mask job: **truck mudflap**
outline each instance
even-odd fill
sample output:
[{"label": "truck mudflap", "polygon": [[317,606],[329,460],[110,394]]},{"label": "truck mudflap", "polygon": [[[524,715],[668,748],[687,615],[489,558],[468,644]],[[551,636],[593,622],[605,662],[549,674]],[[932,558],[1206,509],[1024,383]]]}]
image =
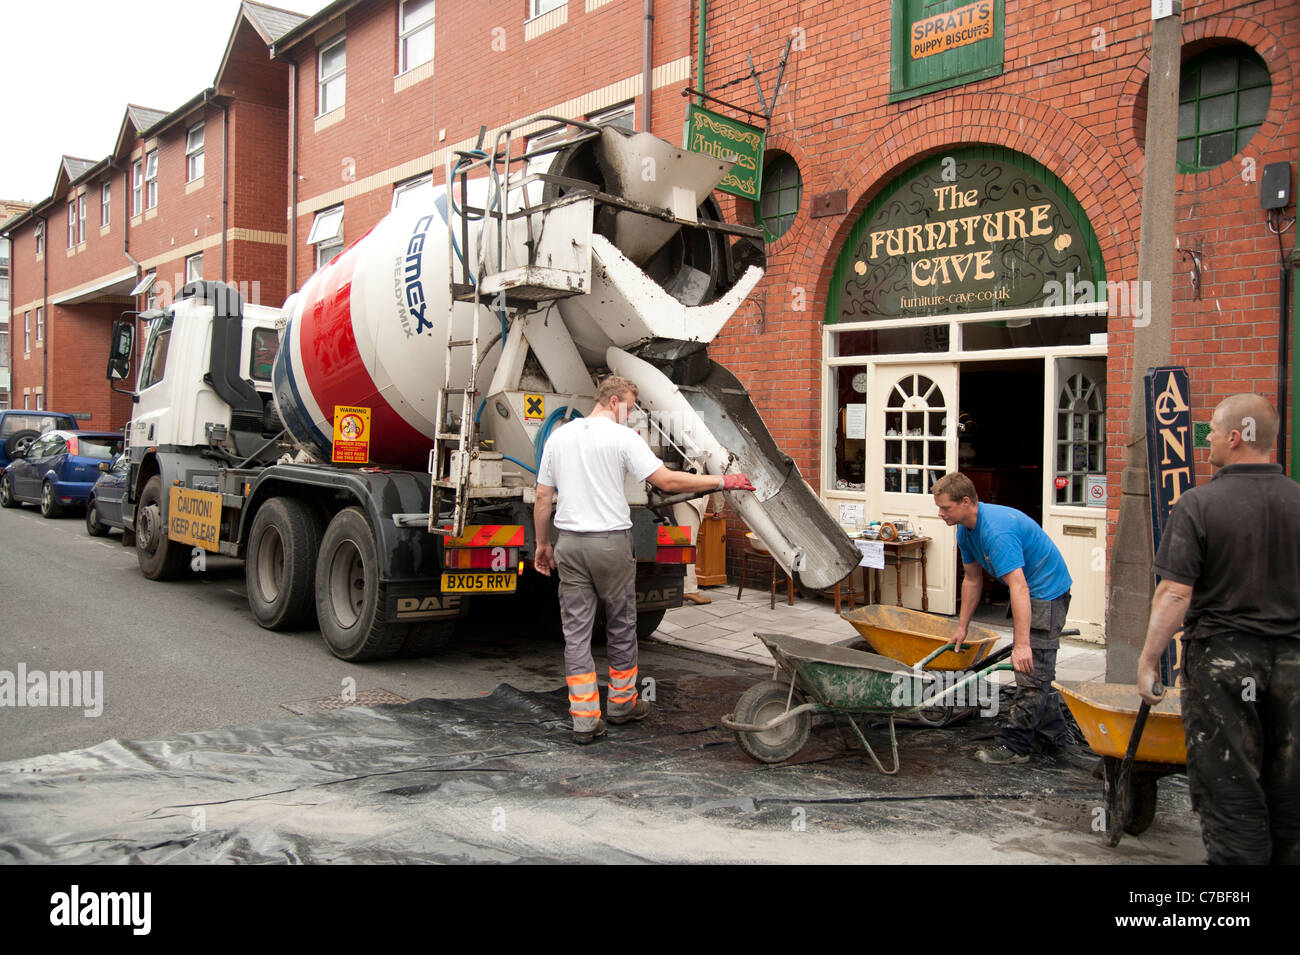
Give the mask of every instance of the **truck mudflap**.
[{"label": "truck mudflap", "polygon": [[435,580],[424,583],[415,582],[390,584],[387,591],[388,609],[388,618],[402,623],[436,620],[450,621],[465,616],[469,602],[460,594],[440,593]]},{"label": "truck mudflap", "polygon": [[710,474],[744,472],[757,489],[753,492],[727,492],[726,501],[765,544],[783,569],[811,589],[825,589],[845,579],[862,558],[859,552],[803,478],[793,460],[779,449],[746,391],[734,375],[711,359],[705,364],[695,360],[690,384],[676,384],[654,364],[611,346],[606,353],[610,369],[638,384],[640,400],[677,442],[700,460]]}]

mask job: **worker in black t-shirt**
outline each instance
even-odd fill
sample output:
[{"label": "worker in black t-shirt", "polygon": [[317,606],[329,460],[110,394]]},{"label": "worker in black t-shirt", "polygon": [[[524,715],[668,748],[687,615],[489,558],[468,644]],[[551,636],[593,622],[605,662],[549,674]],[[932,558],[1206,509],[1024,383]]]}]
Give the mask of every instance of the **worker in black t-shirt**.
[{"label": "worker in black t-shirt", "polygon": [[1287,478],[1280,465],[1268,462],[1278,430],[1278,414],[1266,400],[1255,394],[1236,394],[1216,407],[1209,435],[1211,464],[1220,469],[1208,484],[1184,493],[1172,511],[1153,567],[1161,579],[1154,596],[1145,644],[1138,665],[1138,690],[1152,705],[1161,699],[1152,692],[1162,654],[1177,630],[1184,627],[1181,706],[1188,753],[1188,778],[1192,803],[1199,816],[1210,864],[1300,863],[1300,485]]}]

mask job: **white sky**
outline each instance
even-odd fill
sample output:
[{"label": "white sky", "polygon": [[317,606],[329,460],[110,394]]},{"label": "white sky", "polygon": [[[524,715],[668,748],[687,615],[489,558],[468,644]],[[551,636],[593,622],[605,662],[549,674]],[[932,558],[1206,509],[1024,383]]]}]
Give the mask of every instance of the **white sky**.
[{"label": "white sky", "polygon": [[[51,195],[62,154],[97,161],[111,153],[128,103],[166,111],[175,109],[212,84],[239,8],[239,0],[0,0],[0,130],[4,130],[0,159],[0,199],[36,201]],[[267,0],[268,4],[308,15],[323,9],[330,0]]]}]

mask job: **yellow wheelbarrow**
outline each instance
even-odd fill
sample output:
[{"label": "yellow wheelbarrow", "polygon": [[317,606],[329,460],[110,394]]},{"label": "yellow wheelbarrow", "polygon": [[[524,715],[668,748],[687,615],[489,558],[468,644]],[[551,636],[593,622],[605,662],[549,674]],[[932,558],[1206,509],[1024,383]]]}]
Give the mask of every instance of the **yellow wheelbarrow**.
[{"label": "yellow wheelbarrow", "polygon": [[[999,663],[1010,654],[1011,645],[995,653],[992,649],[1001,637],[995,630],[972,624],[961,651],[943,650],[952,644],[953,622],[945,618],[896,606],[869,605],[841,614],[842,618],[853,626],[875,653],[901,662],[909,666],[941,671],[981,671]],[[917,710],[914,717],[930,725],[941,726],[950,723],[965,711],[950,705]]]},{"label": "yellow wheelbarrow", "polygon": [[1187,762],[1179,689],[1171,687],[1157,706],[1151,707],[1142,702],[1135,685],[1056,680],[1053,684],[1060,692],[1092,750],[1101,757],[1100,774],[1103,778],[1105,801],[1105,837],[1108,846],[1117,846],[1125,832],[1136,836],[1146,830],[1153,821],[1157,804],[1157,786],[1159,778],[1181,771]]}]

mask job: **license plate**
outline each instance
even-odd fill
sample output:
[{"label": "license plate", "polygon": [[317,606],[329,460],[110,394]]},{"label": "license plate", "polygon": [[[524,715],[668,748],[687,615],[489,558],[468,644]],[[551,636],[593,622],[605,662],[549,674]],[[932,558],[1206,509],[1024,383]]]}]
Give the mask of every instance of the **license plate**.
[{"label": "license plate", "polygon": [[474,572],[472,573],[443,573],[441,579],[441,590],[445,593],[506,593],[516,591],[517,573]]}]

